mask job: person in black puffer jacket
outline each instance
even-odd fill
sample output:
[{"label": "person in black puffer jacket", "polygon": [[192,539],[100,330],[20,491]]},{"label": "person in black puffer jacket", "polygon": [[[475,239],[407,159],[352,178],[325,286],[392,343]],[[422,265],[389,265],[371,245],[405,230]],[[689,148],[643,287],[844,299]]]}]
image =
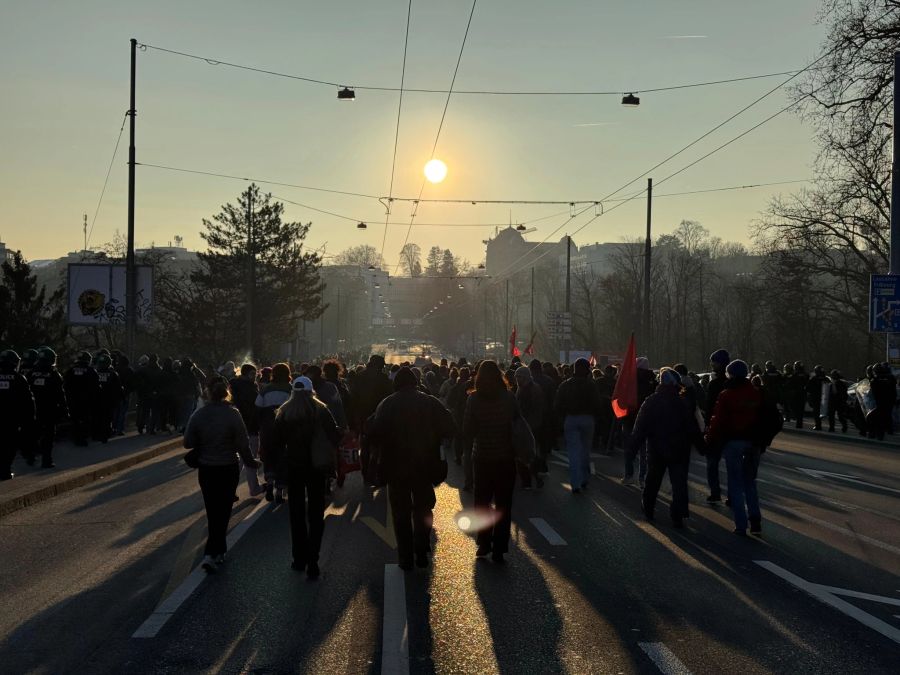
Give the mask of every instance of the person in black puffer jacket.
[{"label": "person in black puffer jacket", "polygon": [[292,393],[291,370],[287,363],[279,363],[272,367],[271,372],[272,380],[262,388],[255,401],[256,413],[259,429],[259,457],[263,462],[266,496],[267,501],[276,500],[280,503],[284,501],[284,491],[287,486],[287,470],[284,464],[284,458],[276,446],[274,435],[274,423],[277,410],[290,399]]},{"label": "person in black puffer jacket", "polygon": [[692,443],[703,448],[703,441],[697,421],[689,402],[681,395],[682,383],[679,374],[673,369],[663,368],[660,373],[660,383],[655,392],[646,399],[639,410],[631,439],[638,443],[648,443],[648,470],[642,498],[643,511],[648,520],[653,520],[657,497],[664,474],[668,471],[672,490],[670,513],[674,525],[681,528],[683,519],[688,517],[688,468]]}]

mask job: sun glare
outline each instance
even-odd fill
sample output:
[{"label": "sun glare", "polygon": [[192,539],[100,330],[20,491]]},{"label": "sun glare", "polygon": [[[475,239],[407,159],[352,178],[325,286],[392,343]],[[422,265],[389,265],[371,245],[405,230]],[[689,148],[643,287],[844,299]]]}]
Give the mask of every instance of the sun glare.
[{"label": "sun glare", "polygon": [[443,181],[447,174],[447,167],[445,163],[438,159],[432,159],[425,164],[424,171],[425,177],[432,183],[439,183]]}]

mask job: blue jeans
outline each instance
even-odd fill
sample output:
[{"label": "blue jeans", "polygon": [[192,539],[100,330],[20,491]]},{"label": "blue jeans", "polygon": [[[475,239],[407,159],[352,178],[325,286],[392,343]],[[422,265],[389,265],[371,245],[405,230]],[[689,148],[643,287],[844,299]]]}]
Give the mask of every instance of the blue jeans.
[{"label": "blue jeans", "polygon": [[566,415],[564,423],[564,433],[569,463],[570,481],[572,489],[580,489],[587,484],[590,474],[590,451],[593,442],[594,426],[594,417],[590,415]]},{"label": "blue jeans", "polygon": [[735,528],[739,530],[747,530],[748,519],[758,521],[761,517],[756,481],[760,457],[759,449],[753,447],[749,441],[735,440],[726,443],[721,454],[726,462],[728,493],[734,517]]}]

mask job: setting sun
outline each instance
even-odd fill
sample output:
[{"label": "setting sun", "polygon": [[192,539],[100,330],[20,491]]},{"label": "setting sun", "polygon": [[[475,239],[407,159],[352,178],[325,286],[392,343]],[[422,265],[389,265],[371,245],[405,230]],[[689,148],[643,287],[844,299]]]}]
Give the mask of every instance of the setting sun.
[{"label": "setting sun", "polygon": [[432,183],[439,183],[443,181],[447,174],[447,167],[445,163],[438,159],[432,159],[425,164],[424,171],[425,177]]}]

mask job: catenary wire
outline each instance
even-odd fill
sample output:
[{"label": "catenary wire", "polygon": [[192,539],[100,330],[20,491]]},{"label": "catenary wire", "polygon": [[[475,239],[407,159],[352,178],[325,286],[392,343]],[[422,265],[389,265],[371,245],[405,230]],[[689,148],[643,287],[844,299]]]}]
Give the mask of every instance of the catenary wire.
[{"label": "catenary wire", "polygon": [[[792,70],[683,84],[621,90],[459,90],[452,92],[461,95],[510,96],[620,96],[625,93],[645,94],[721,85],[788,75],[798,71]],[[356,90],[369,91],[398,92],[401,88],[384,86],[364,85],[351,85],[323,79],[297,75],[221,60],[148,44],[139,44],[143,50],[153,50],[204,62],[214,66],[223,66],[283,78],[332,87],[349,87]],[[428,88],[402,88],[407,93],[448,94],[449,90]]]},{"label": "catenary wire", "polygon": [[128,112],[126,112],[122,122],[108,167],[95,211],[86,240],[86,244],[85,248],[88,249],[90,244],[95,224],[104,198],[108,183],[124,129],[126,123],[128,118]]},{"label": "catenary wire", "polygon": [[401,79],[393,151],[388,198],[388,204],[385,215],[385,222],[381,252],[382,258],[385,250],[388,227],[388,223],[390,216],[390,205],[393,194],[394,181],[402,108],[406,66],[408,47],[412,0],[408,0],[408,7],[401,73]]}]

